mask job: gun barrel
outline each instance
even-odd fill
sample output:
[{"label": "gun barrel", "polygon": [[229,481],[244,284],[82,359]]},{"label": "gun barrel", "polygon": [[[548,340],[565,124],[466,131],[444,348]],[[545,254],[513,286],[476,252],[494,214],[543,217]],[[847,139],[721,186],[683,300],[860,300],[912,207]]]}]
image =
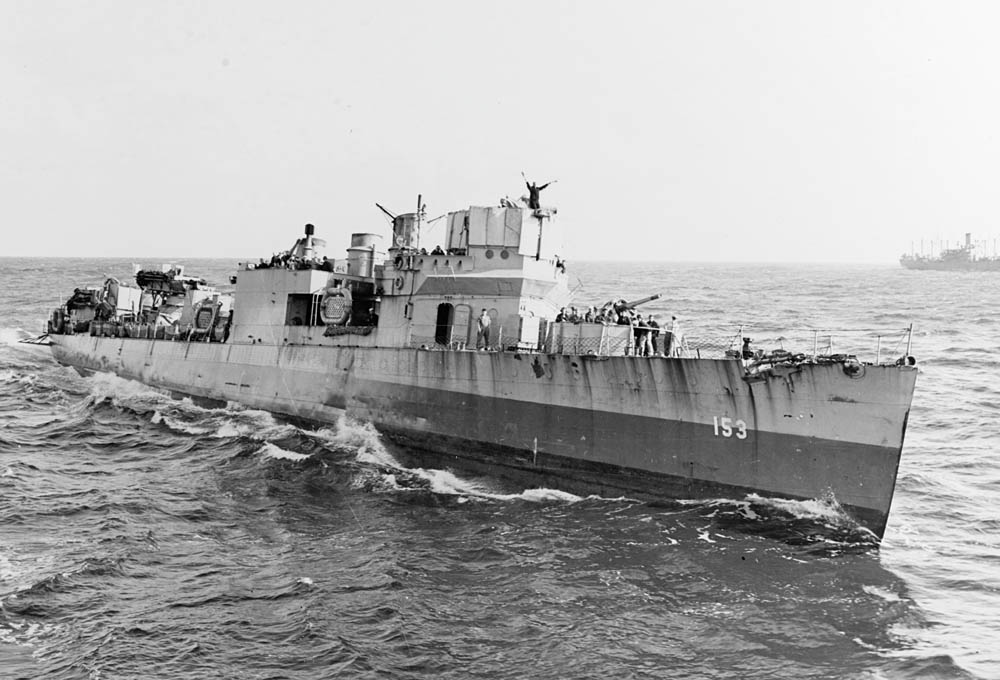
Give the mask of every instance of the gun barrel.
[{"label": "gun barrel", "polygon": [[626,302],[623,306],[625,308],[631,309],[636,307],[642,304],[655,300],[661,297],[661,294],[658,293],[653,295],[630,302]]}]

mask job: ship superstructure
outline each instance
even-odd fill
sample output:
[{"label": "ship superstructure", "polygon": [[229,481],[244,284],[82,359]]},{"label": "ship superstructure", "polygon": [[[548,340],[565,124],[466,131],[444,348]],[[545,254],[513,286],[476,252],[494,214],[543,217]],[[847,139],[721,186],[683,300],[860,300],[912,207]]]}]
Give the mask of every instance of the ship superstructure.
[{"label": "ship superstructure", "polygon": [[79,294],[52,315],[49,338],[56,359],[83,372],[107,371],[176,393],[214,402],[233,401],[314,423],[335,423],[344,415],[373,423],[386,437],[456,463],[576,491],[642,497],[742,497],[749,493],[796,499],[830,497],[880,537],[886,525],[917,371],[909,351],[887,363],[859,361],[855,356],[752,351],[746,342],[709,359],[689,350],[666,329],[659,329],[661,344],[655,355],[635,340],[652,329],[636,324],[629,310],[641,302],[611,301],[597,314],[569,317],[564,310],[572,300],[561,254],[562,236],[555,209],[527,207],[504,200],[500,206],[472,207],[446,214],[444,242],[430,251],[419,243],[424,210],[393,216],[389,244],[377,233],[354,233],[346,259],[327,259],[311,225],[288,252],[240,267],[232,294],[216,290],[174,268],[137,277],[138,288],[121,284]]}]

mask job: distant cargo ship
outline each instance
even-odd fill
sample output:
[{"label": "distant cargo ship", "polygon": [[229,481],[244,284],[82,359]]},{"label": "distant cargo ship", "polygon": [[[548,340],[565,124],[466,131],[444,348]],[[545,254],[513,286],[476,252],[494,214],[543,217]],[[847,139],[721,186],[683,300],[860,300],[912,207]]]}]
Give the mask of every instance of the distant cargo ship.
[{"label": "distant cargo ship", "polygon": [[945,249],[937,256],[929,256],[913,254],[905,254],[900,257],[900,263],[908,269],[929,270],[974,271],[1000,271],[1000,257],[978,255],[971,238],[971,233],[965,233],[965,245],[956,248]]},{"label": "distant cargo ship", "polygon": [[472,207],[447,214],[446,245],[429,253],[418,245],[423,211],[393,216],[392,244],[384,254],[378,234],[354,233],[346,261],[322,258],[311,224],[289,252],[243,267],[233,278],[235,294],[222,293],[177,267],[137,272],[135,287],[111,278],[102,287],[80,288],[51,316],[48,339],[56,359],[84,373],[105,371],[208,402],[232,401],[317,423],[335,423],[342,414],[373,423],[383,434],[402,443],[483,467],[495,474],[529,473],[543,484],[618,496],[704,498],[761,495],[797,499],[830,497],[881,538],[888,517],[917,371],[909,351],[888,361],[861,362],[853,355],[750,350],[748,340],[713,359],[688,350],[676,329],[662,330],[663,350],[643,351],[635,340],[643,331],[630,309],[650,299],[611,301],[594,318],[563,312],[571,299],[555,210],[503,201],[500,207]]}]

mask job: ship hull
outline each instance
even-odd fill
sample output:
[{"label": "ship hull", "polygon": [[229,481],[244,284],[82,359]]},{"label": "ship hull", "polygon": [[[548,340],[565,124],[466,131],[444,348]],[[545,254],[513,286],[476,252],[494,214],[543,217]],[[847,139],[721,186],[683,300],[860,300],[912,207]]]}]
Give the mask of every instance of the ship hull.
[{"label": "ship hull", "polygon": [[1000,271],[1000,260],[991,259],[964,261],[947,261],[928,259],[919,260],[909,259],[903,259],[900,264],[905,268],[914,270],[945,271],[972,271],[976,272],[987,271]]},{"label": "ship hull", "polygon": [[832,496],[861,523],[881,537],[888,517],[916,373],[912,367],[870,366],[848,373],[841,364],[804,364],[746,378],[740,361],[620,357],[596,357],[387,348],[236,345],[82,336],[54,336],[52,348],[57,361],[84,371],[105,371],[198,399],[233,401],[314,423],[336,423],[343,414],[371,423],[392,439],[466,466],[477,467],[501,476],[533,477],[551,486],[585,492],[653,498],[742,497],[749,493],[797,500]]}]

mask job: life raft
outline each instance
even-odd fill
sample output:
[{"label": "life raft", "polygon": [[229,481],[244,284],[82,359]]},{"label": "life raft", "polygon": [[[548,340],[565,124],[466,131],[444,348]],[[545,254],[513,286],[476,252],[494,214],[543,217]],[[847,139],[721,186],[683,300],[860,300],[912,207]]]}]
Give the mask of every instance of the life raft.
[{"label": "life raft", "polygon": [[321,320],[328,325],[345,325],[350,318],[352,307],[352,298],[350,290],[344,287],[328,287],[324,292],[319,311]]},{"label": "life raft", "polygon": [[195,319],[195,328],[200,331],[206,331],[210,329],[213,324],[215,317],[215,309],[213,304],[208,306],[203,306],[196,312]]}]

